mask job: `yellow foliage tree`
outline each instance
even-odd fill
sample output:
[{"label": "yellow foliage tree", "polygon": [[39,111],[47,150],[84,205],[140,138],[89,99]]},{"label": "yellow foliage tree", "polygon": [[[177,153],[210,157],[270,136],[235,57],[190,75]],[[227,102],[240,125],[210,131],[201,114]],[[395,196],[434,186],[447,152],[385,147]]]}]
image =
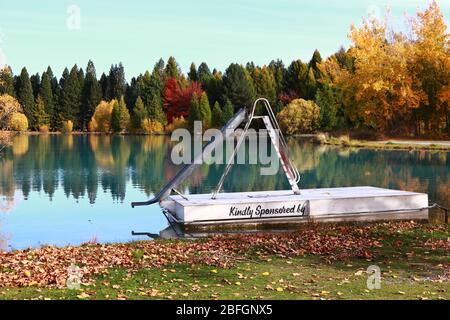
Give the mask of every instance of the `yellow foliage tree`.
[{"label": "yellow foliage tree", "polygon": [[12,114],[10,119],[9,128],[13,131],[25,132],[28,128],[28,120],[26,116],[22,113],[16,112]]},{"label": "yellow foliage tree", "polygon": [[9,129],[9,127],[12,115],[16,113],[22,113],[23,111],[21,106],[19,102],[13,97],[9,95],[5,94],[0,96],[0,129],[7,130]]},{"label": "yellow foliage tree", "polygon": [[433,131],[432,122],[437,129],[445,127],[445,120],[448,116],[450,64],[449,40],[444,19],[437,3],[433,1],[426,11],[418,13],[416,19],[412,21],[409,38],[403,34],[388,29],[388,17],[382,21],[373,18],[365,19],[361,28],[353,25],[349,35],[352,45],[347,54],[353,65],[343,65],[336,55],[323,62],[319,67],[333,85],[342,91],[344,112],[356,125],[361,124],[376,129],[381,132],[409,132],[421,133],[416,123],[427,122],[427,132]]},{"label": "yellow foliage tree", "polygon": [[89,127],[89,131],[94,132],[102,132],[109,133],[111,130],[111,117],[113,109],[113,105],[118,101],[114,100],[109,102],[101,101],[97,107],[88,126]]},{"label": "yellow foliage tree", "polygon": [[70,120],[66,120],[61,122],[61,132],[65,134],[68,134],[72,133],[73,129],[73,122]]},{"label": "yellow foliage tree", "polygon": [[280,111],[277,116],[280,126],[282,131],[288,134],[293,134],[308,133],[312,132],[318,128],[320,119],[320,108],[312,101],[307,101],[303,99],[295,99]]},{"label": "yellow foliage tree", "polygon": [[156,120],[152,120],[152,119],[147,118],[143,120],[142,119],[141,126],[142,128],[145,133],[150,134],[160,134],[164,133],[164,127],[161,123]]}]

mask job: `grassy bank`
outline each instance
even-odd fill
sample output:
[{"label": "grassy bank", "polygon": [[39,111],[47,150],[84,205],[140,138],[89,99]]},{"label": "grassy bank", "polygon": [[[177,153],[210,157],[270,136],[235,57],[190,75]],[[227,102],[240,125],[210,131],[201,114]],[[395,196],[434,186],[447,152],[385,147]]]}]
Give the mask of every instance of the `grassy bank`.
[{"label": "grassy bank", "polygon": [[322,134],[319,134],[314,137],[315,142],[322,144],[340,146],[344,147],[363,148],[376,149],[399,150],[419,150],[442,151],[450,151],[450,145],[440,143],[439,141],[434,141],[430,143],[422,143],[419,141],[407,141],[403,142],[389,141],[371,141],[363,140],[351,139],[347,136],[334,137]]},{"label": "grassy bank", "polygon": [[[450,299],[449,285],[450,277],[450,227],[408,222],[396,222],[365,225],[315,225],[305,226],[297,233],[278,235],[262,235],[223,237],[206,240],[186,241],[151,241],[120,245],[89,245],[74,248],[29,250],[0,255],[2,269],[0,273],[0,299],[446,299]],[[58,264],[66,268],[69,262],[75,262],[84,271],[82,288],[78,290],[65,289],[54,275],[60,273],[65,279],[64,268],[58,269]],[[371,265],[377,265],[381,271],[381,289],[369,290],[366,284],[368,277],[366,270]]]}]

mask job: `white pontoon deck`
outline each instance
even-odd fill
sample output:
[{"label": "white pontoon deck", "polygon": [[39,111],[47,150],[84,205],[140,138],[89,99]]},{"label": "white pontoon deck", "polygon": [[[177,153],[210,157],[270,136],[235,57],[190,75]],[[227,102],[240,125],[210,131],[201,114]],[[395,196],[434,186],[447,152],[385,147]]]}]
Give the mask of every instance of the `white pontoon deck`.
[{"label": "white pontoon deck", "polygon": [[183,196],[173,195],[161,202],[161,206],[167,210],[173,221],[186,224],[235,223],[239,222],[256,223],[271,219],[281,220],[326,218],[347,217],[358,215],[373,216],[379,214],[396,213],[399,218],[404,212],[409,214],[404,216],[410,219],[412,211],[425,210],[428,206],[428,198],[427,194],[364,186],[360,187],[327,188],[317,189],[303,189],[300,195],[293,194],[291,190],[236,193],[220,193],[216,199],[211,199],[211,194],[196,194]]}]

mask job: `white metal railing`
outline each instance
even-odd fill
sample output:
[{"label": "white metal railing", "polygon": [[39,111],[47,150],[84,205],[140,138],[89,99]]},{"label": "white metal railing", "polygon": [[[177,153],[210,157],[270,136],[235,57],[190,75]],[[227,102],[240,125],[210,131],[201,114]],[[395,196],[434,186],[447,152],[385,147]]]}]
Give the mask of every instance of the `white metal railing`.
[{"label": "white metal railing", "polygon": [[[269,134],[273,134],[279,139],[271,139],[277,149],[276,141],[278,141],[284,154],[286,159],[283,159],[282,155],[279,150],[276,150],[285,171],[287,177],[295,194],[300,194],[300,191],[297,185],[301,179],[300,174],[294,164],[290,155],[286,140],[282,133],[278,123],[268,100],[264,98],[259,98],[254,103],[250,113],[249,112],[248,120],[242,133],[240,136],[231,156],[230,157],[215,191],[212,196],[212,199],[216,199],[217,195],[222,188],[226,177],[230,169],[235,156],[243,141],[253,119],[262,118],[262,116],[255,116],[256,107],[259,102],[263,102],[268,115],[263,117],[269,117],[270,125],[265,124]],[[283,162],[287,159],[287,163]]]}]

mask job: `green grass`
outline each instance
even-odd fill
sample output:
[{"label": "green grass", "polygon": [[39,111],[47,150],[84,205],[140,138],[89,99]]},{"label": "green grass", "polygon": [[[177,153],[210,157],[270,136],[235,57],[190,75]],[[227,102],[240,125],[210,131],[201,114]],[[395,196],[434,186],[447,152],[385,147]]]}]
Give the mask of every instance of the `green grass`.
[{"label": "green grass", "polygon": [[[83,286],[80,290],[27,288],[0,288],[0,299],[446,299],[450,299],[449,281],[445,273],[445,266],[450,263],[449,253],[443,249],[431,249],[422,245],[427,239],[446,240],[450,235],[448,226],[440,231],[431,231],[425,227],[399,232],[392,232],[381,227],[374,230],[374,237],[380,237],[383,245],[375,250],[375,256],[372,260],[358,259],[328,263],[318,256],[309,255],[293,258],[269,257],[262,259],[252,255],[246,261],[240,261],[230,268],[224,269],[208,266],[175,265],[170,267],[147,269],[140,269],[134,272],[123,269],[110,269],[108,274],[96,277],[93,285]],[[366,285],[368,277],[366,270],[370,265],[377,265],[381,270],[381,289],[369,290]],[[140,259],[142,253],[137,250],[133,252],[134,259]]]}]

